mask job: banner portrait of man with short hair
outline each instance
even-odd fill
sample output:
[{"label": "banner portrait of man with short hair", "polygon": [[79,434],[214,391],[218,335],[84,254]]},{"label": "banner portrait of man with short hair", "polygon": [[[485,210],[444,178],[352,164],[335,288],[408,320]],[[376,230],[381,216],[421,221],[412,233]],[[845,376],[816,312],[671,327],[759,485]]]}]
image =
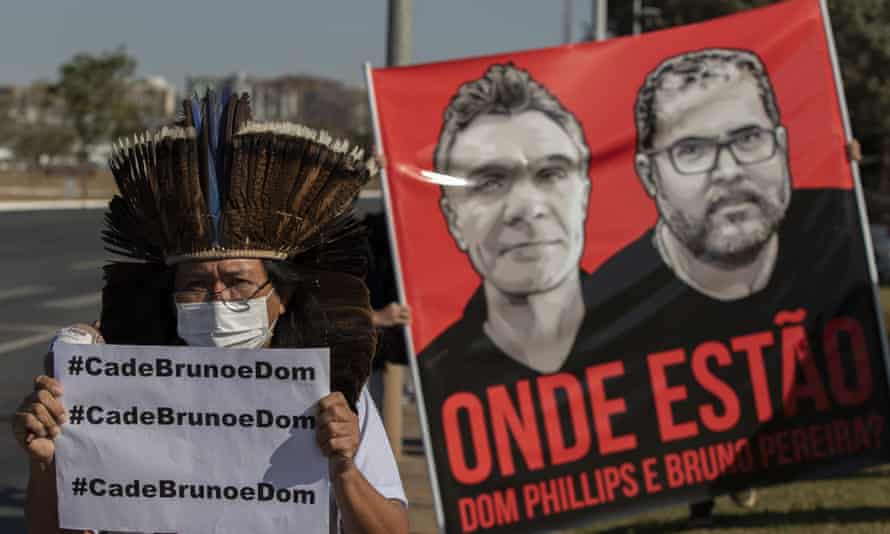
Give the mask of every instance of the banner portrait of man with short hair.
[{"label": "banner portrait of man with short hair", "polygon": [[[387,187],[405,297],[412,310],[411,338],[427,448],[435,474],[435,494],[446,532],[544,531],[667,504],[700,502],[728,492],[858,469],[890,459],[890,444],[881,436],[890,408],[883,323],[878,312],[854,168],[847,156],[848,140],[830,45],[818,1],[796,0],[701,24],[629,38],[392,69],[372,70],[369,77],[387,169]],[[409,92],[424,105],[408,108],[402,103]]]}]

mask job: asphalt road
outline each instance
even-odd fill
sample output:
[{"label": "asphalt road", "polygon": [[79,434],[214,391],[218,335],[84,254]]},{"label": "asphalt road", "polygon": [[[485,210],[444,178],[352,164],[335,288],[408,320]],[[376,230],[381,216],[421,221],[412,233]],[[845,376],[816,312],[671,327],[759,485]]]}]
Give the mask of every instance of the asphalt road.
[{"label": "asphalt road", "polygon": [[55,331],[64,325],[95,320],[99,315],[102,279],[101,266],[108,257],[99,240],[103,210],[67,210],[11,213],[0,213],[0,532],[7,534],[24,534],[23,511],[23,492],[27,479],[27,459],[14,442],[10,427],[10,417],[20,401],[31,389],[33,378],[42,372],[43,356]]},{"label": "asphalt road", "polygon": [[[54,334],[60,327],[80,322],[90,322],[98,318],[100,310],[102,279],[101,267],[111,257],[104,250],[100,238],[104,209],[18,212],[0,212],[0,534],[25,534],[23,515],[24,490],[27,482],[27,459],[15,442],[10,428],[11,417],[19,403],[32,389],[33,378],[43,372],[43,358]],[[379,197],[363,195],[357,206],[359,215],[382,210],[382,204]]]}]

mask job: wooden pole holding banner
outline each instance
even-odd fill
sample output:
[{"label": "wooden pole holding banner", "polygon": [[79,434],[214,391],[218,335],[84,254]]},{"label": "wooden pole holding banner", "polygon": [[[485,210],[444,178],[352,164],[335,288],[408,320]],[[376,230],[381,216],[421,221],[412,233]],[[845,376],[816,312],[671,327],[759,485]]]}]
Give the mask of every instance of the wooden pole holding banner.
[{"label": "wooden pole holding banner", "polygon": [[[413,348],[412,332],[410,328],[405,328],[406,353],[409,359],[409,366],[415,386],[416,406],[421,429],[421,433],[426,453],[426,463],[432,491],[434,508],[438,530],[444,534],[444,514],[439,490],[437,473],[428,428],[426,410],[420,380],[419,370]],[[389,181],[385,164],[380,170],[380,178],[387,222],[387,230],[390,241],[393,266],[399,298],[403,302],[407,302],[399,255],[398,241],[394,229],[392,206],[389,190]],[[365,62],[364,68],[376,148],[380,156],[384,156],[372,74],[370,63]]]},{"label": "wooden pole holding banner", "polygon": [[[420,103],[429,106],[428,101],[432,103],[438,102],[441,97],[441,92],[426,91],[425,87],[431,80],[436,81],[438,71],[433,68],[428,69],[421,67],[406,69],[393,69],[389,71],[374,71],[373,75],[367,69],[368,88],[372,104],[372,115],[374,119],[375,135],[378,140],[378,148],[387,152],[388,166],[394,173],[392,182],[388,182],[385,176],[381,179],[386,197],[391,231],[398,230],[400,242],[395,245],[394,255],[398,256],[399,252],[398,244],[403,245],[401,249],[404,254],[412,253],[412,259],[418,260],[421,255],[425,261],[430,255],[428,250],[419,248],[410,248],[404,245],[418,243],[414,241],[408,241],[414,236],[424,233],[424,225],[418,224],[418,220],[429,221],[430,226],[437,225],[441,228],[442,221],[438,218],[438,214],[427,214],[428,205],[415,202],[410,193],[414,192],[411,183],[418,183],[424,172],[423,166],[429,165],[426,151],[422,153],[423,163],[419,162],[416,154],[422,154],[418,147],[423,150],[430,145],[427,139],[417,139],[416,135],[411,134],[417,130],[412,130],[412,125],[419,122],[429,125],[437,123],[438,114],[431,113],[422,117],[417,116],[409,110],[405,112],[403,99],[407,89],[412,88],[417,89],[416,97]],[[476,510],[479,518],[478,512],[484,512],[484,508],[470,503],[470,499],[476,500],[476,496],[485,494],[476,492],[474,496],[469,489],[467,495],[471,498],[464,500],[462,504],[458,499],[463,496],[459,493],[462,487],[458,484],[467,478],[459,479],[454,475],[456,470],[448,462],[448,456],[449,450],[446,443],[448,440],[440,438],[443,426],[438,421],[438,417],[433,417],[438,410],[441,414],[442,404],[448,397],[449,392],[443,395],[438,391],[426,392],[426,405],[419,398],[418,410],[422,419],[424,412],[423,406],[427,406],[428,412],[431,417],[437,421],[436,425],[429,425],[425,422],[421,423],[423,429],[427,429],[431,426],[436,427],[429,430],[423,430],[424,441],[427,446],[427,459],[434,458],[441,474],[440,481],[442,485],[442,490],[446,490],[443,495],[439,496],[439,492],[434,491],[436,502],[436,510],[439,524],[441,529],[442,499],[448,505],[449,519],[458,522],[454,530],[460,530],[459,521],[469,516],[460,514],[464,510]],[[520,456],[514,451],[509,451],[506,446],[502,451],[498,451],[499,444],[495,444],[495,448],[491,448],[491,437],[487,443],[476,443],[472,445],[473,450],[482,452],[490,459],[486,461],[487,468],[485,473],[472,480],[484,479],[479,484],[485,483],[489,480],[493,481],[491,486],[484,486],[484,490],[488,492],[488,496],[494,496],[493,492],[505,487],[512,482],[508,479],[502,483],[503,477],[498,478],[498,452],[504,452],[508,454],[512,454],[514,459],[521,461],[529,459]],[[615,44],[616,52],[611,51],[611,44],[606,51],[602,46],[583,47],[587,50],[605,51],[609,53],[598,55],[592,53],[590,59],[597,62],[602,61],[606,64],[619,65],[630,57],[634,57],[641,51],[646,52],[644,47],[636,47],[647,37],[641,37],[637,39],[627,39]],[[426,289],[435,285],[436,281],[434,277],[424,278],[419,284],[417,276],[409,276],[406,280],[399,273],[401,299],[404,299],[406,287],[412,293],[410,302],[415,302],[415,297],[423,294]],[[455,71],[441,77],[452,81],[452,83],[463,82],[476,76],[489,60],[484,59],[467,61],[467,67],[459,69],[465,73],[459,77],[460,72]],[[724,25],[720,23],[708,28],[707,32],[702,31],[701,41],[707,46],[715,37],[719,38],[729,25]],[[474,384],[466,384],[466,389],[475,388],[479,392],[476,397],[484,404],[484,388],[494,382],[495,385],[500,385],[499,382],[510,382],[506,380],[486,380],[487,377],[482,377]],[[406,276],[415,273],[424,273],[423,268],[429,264],[420,263],[416,266],[409,264],[404,266]],[[652,385],[645,372],[633,377],[635,387],[642,382],[644,388]],[[646,505],[644,501],[639,501],[640,504],[634,503],[627,507],[625,513],[640,509]],[[663,60],[670,50],[653,50],[651,54],[660,56],[651,58]],[[380,113],[374,107],[375,81],[377,85],[376,90],[382,96],[379,100]],[[806,14],[808,18],[812,17],[817,6],[816,2],[807,6]],[[466,468],[471,466],[474,462],[467,463],[467,458],[462,458],[462,465],[457,465],[463,473],[467,472]],[[385,148],[381,142],[380,127],[387,129],[387,139]],[[444,434],[450,438],[459,437],[463,429],[459,429],[456,433],[445,429]],[[547,482],[546,478],[553,476],[544,470],[541,475],[536,475],[537,481]],[[546,64],[553,59],[546,54],[542,54],[537,64]],[[478,426],[485,432],[490,432],[489,420],[484,416],[483,425]],[[826,63],[824,58],[814,58],[806,57],[803,63],[819,60],[821,66]],[[410,360],[412,364],[411,371],[417,376],[418,366],[413,356]],[[808,30],[815,30],[816,41],[821,35],[820,27],[814,27],[810,24]],[[521,488],[521,484],[528,479],[524,478],[520,479],[514,478],[512,480],[523,480],[523,482],[514,482],[508,487]],[[588,473],[592,472],[593,466],[580,464],[579,468]],[[424,375],[424,381],[435,381],[437,378],[436,374]],[[545,514],[538,514],[535,518],[528,514],[529,517],[517,517],[517,523],[525,519],[536,519]],[[536,413],[544,407],[536,403],[533,398],[532,408]],[[728,328],[725,337],[728,343],[731,337],[737,334]],[[510,530],[519,532],[525,530],[521,524],[517,524]],[[390,186],[394,188],[395,192],[399,192],[398,186],[405,186],[400,195],[394,196]],[[435,471],[430,469],[433,487],[436,488]],[[501,440],[501,444],[510,445],[510,437],[514,434],[508,434],[507,441]],[[869,336],[869,347],[874,346],[879,340],[870,341],[873,337]],[[639,446],[641,456],[643,454],[642,446],[649,446],[643,440]],[[426,191],[432,196],[424,201],[434,200],[434,191]],[[593,510],[590,515],[602,513],[604,515],[609,512],[605,510],[600,512]],[[733,37],[745,42],[746,35],[741,35]],[[660,259],[652,258],[653,265],[660,265]],[[634,304],[644,307],[652,305],[645,302]],[[424,217],[420,219],[411,219],[421,212]],[[686,35],[693,35],[698,40],[695,29]],[[531,70],[535,68],[535,63],[529,60]],[[647,429],[640,431],[643,436],[651,430]],[[451,421],[453,426],[454,412],[450,412]],[[680,52],[686,52],[689,48],[678,48]],[[545,460],[543,464],[544,468],[551,467]],[[577,64],[580,68],[585,62],[579,60]],[[839,135],[834,138],[839,146],[840,142]],[[876,369],[880,364],[876,362],[871,366]],[[640,227],[644,222],[648,227],[649,221],[640,221]],[[597,454],[596,449],[591,447],[592,454]],[[560,476],[563,472],[561,467],[557,472]],[[407,159],[400,161],[398,154]],[[595,107],[588,112],[597,113]],[[572,54],[581,51],[576,47]],[[630,95],[626,100],[629,105],[631,100]],[[458,361],[448,362],[458,366]],[[430,441],[434,442],[435,447],[430,447]],[[665,500],[676,498],[668,495]],[[688,294],[693,297],[696,295],[693,291]],[[459,303],[455,301],[455,313]],[[862,279],[857,270],[857,279]],[[745,431],[744,427],[740,426],[739,431]],[[480,455],[476,452],[475,458],[479,459]],[[473,522],[482,525],[477,521],[471,521],[470,528]],[[652,498],[652,503],[657,502],[656,498]],[[394,220],[398,221],[399,225],[393,224]],[[794,75],[793,71],[789,74],[789,78]],[[504,387],[512,387],[508,384],[503,384]],[[466,507],[462,508],[463,503],[468,503]],[[423,393],[421,387],[417,393]],[[643,420],[638,424],[645,425]],[[641,328],[645,328],[645,324],[641,324]],[[459,367],[455,371],[460,374]],[[640,197],[641,205],[644,198]],[[872,273],[869,278],[875,278]],[[422,307],[422,301],[417,303]],[[640,493],[642,498],[646,493]],[[417,234],[412,232],[420,230]],[[777,26],[785,21],[780,21]],[[849,198],[844,198],[845,203]],[[400,211],[396,215],[394,211]],[[436,258],[432,258],[434,264]],[[475,486],[481,489],[483,486]],[[834,101],[828,103],[833,105]],[[430,215],[428,219],[424,216]],[[770,323],[768,319],[764,322]],[[589,111],[585,107],[585,112]],[[458,261],[455,256],[454,261]],[[715,308],[720,304],[715,304]],[[539,424],[541,420],[537,418]],[[511,474],[516,472],[511,470]],[[491,490],[493,486],[496,490]],[[404,163],[405,167],[400,166]],[[647,54],[638,54],[642,56]],[[431,432],[433,437],[431,441]]]},{"label": "wooden pole holding banner", "polygon": [[[402,446],[402,406],[404,382],[404,366],[387,362],[385,367],[383,389],[383,422],[394,455],[397,461],[401,460]],[[411,22],[412,14],[412,0],[389,0],[387,51],[387,66],[396,66],[410,63]]]}]

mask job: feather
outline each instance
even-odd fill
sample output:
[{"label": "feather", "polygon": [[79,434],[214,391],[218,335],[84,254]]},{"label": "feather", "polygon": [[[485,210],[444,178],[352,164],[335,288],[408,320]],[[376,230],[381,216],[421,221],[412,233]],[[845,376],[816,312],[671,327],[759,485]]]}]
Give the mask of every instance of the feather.
[{"label": "feather", "polygon": [[190,127],[194,128],[195,126],[194,118],[192,110],[192,100],[188,99],[182,101],[182,107],[181,111],[183,116],[177,121],[181,126],[186,127]]},{"label": "feather", "polygon": [[192,96],[190,104],[191,118],[191,126],[195,128],[196,132],[200,132],[203,126],[202,107],[202,102],[197,93]]},{"label": "feather", "polygon": [[207,114],[207,105],[208,99],[206,96],[198,106],[199,113],[198,121],[201,127],[195,126],[198,130],[198,149],[201,156],[201,178],[207,185],[206,190],[207,210],[212,224],[212,243],[214,247],[219,246],[220,239],[219,224],[219,216],[221,211],[219,186],[214,171],[214,155],[211,148],[211,135],[209,125],[210,121]]},{"label": "feather", "polygon": [[226,103],[221,103],[213,91],[208,91],[206,98],[206,122],[207,120],[209,158],[212,164],[209,170],[212,176],[212,180],[217,184],[218,198],[218,209],[216,213],[220,214],[225,207],[229,190],[228,175],[225,171],[225,153],[228,147],[224,146],[226,124],[223,115],[223,107]]},{"label": "feather", "polygon": [[[237,129],[235,122],[237,108],[239,101],[230,97],[228,90],[224,94],[223,100],[226,104],[223,113],[224,114],[220,129],[220,138],[223,149],[219,151],[220,167],[223,176],[227,177],[231,184],[231,170],[232,141],[234,134]],[[231,195],[232,190],[231,185],[227,189]]]},{"label": "feather", "polygon": [[232,167],[232,174],[230,178],[230,192],[228,209],[232,211],[239,210],[244,210],[248,208],[251,174],[251,160],[254,153],[251,146],[252,139],[244,137],[234,137],[232,142],[233,150],[232,158],[233,162]]},{"label": "feather", "polygon": [[[343,140],[335,140],[325,132],[290,123],[262,123],[250,121],[250,104],[248,96],[218,98],[210,91],[201,99],[196,95],[182,104],[183,126],[163,129],[116,142],[110,165],[122,196],[111,205],[106,222],[105,241],[116,253],[155,261],[160,257],[171,263],[194,256],[241,254],[295,258],[305,256],[306,265],[361,262],[360,255],[349,251],[352,236],[360,233],[350,221],[350,208],[360,189],[376,171],[372,162],[362,161],[362,151]],[[340,270],[361,271],[364,267],[339,266]]]},{"label": "feather", "polygon": [[237,99],[236,104],[235,119],[232,125],[231,131],[233,136],[248,122],[250,121],[252,115],[249,96],[245,93]]}]

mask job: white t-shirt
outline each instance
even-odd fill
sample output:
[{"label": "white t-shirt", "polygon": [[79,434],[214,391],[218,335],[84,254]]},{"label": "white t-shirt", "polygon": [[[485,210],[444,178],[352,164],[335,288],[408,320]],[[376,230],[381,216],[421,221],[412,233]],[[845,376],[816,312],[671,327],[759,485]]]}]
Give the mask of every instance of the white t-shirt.
[{"label": "white t-shirt", "polygon": [[373,487],[385,498],[399,500],[407,507],[407,500],[400,477],[395,459],[379,413],[367,388],[363,386],[357,406],[359,420],[360,440],[354,461],[359,470]]},{"label": "white t-shirt", "polygon": [[[359,424],[360,440],[354,461],[355,465],[373,488],[385,498],[399,500],[406,508],[408,503],[399,474],[397,465],[382,423],[382,420],[367,388],[363,387],[357,405]],[[339,523],[339,517],[331,490],[332,506],[332,524]],[[124,534],[105,531],[101,531],[105,534]]]},{"label": "white t-shirt", "polygon": [[[406,508],[408,503],[399,474],[397,465],[393,454],[379,413],[366,385],[362,390],[356,406],[358,411],[360,439],[354,462],[356,466],[373,488],[385,498],[399,500]],[[338,512],[333,497],[333,488],[331,492],[332,506],[332,524],[339,524]],[[338,528],[336,532],[342,532],[342,528]]]}]

